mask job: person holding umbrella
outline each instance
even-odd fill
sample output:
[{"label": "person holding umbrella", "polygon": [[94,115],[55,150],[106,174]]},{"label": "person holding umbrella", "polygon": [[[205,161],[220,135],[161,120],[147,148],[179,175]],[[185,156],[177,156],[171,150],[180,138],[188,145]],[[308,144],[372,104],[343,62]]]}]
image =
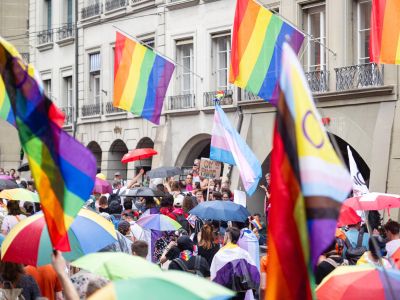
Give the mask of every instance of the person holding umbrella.
[{"label": "person holding umbrella", "polygon": [[4,236],[8,234],[11,229],[22,220],[26,218],[26,217],[22,212],[20,208],[19,203],[18,201],[8,201],[7,204],[8,215],[4,217],[1,228],[1,232]]}]

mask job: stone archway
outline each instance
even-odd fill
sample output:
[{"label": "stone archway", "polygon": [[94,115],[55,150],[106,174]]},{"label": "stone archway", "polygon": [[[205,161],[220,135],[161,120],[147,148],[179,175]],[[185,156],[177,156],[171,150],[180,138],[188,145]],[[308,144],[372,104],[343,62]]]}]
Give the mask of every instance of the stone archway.
[{"label": "stone archway", "polygon": [[87,147],[92,153],[96,159],[96,164],[98,173],[102,172],[101,171],[102,155],[102,150],[100,146],[97,142],[93,141],[91,141],[87,146]]},{"label": "stone archway", "polygon": [[108,160],[107,175],[108,179],[110,179],[114,178],[115,171],[116,172],[120,172],[123,179],[127,179],[127,164],[122,164],[121,160],[124,154],[128,153],[128,149],[126,145],[122,140],[118,139],[111,144],[108,154]]},{"label": "stone archway", "polygon": [[195,159],[199,158],[204,157],[208,158],[210,153],[211,135],[207,134],[199,134],[189,139],[182,148],[176,160],[175,165],[181,167],[192,167]]}]

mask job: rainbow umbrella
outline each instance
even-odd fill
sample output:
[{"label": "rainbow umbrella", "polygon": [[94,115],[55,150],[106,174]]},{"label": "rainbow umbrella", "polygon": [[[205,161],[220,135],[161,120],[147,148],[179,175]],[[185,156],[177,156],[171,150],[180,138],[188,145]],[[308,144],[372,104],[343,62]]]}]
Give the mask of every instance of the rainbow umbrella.
[{"label": "rainbow umbrella", "polygon": [[38,194],[32,192],[26,189],[22,188],[13,188],[15,189],[10,189],[4,190],[0,192],[0,198],[7,199],[7,200],[26,201],[40,203]]},{"label": "rainbow umbrella", "polygon": [[[1,260],[30,265],[39,266],[51,263],[51,259],[52,247],[44,217],[42,213],[38,213],[18,223],[9,233],[6,237],[1,246]],[[67,260],[72,261],[88,253],[96,252],[110,244],[116,241],[117,237],[113,224],[97,214],[87,209],[81,209],[68,231],[68,235],[71,247],[71,252],[65,253],[64,256]]]},{"label": "rainbow umbrella", "polygon": [[146,229],[156,230],[161,231],[173,231],[177,230],[182,227],[181,226],[180,224],[171,218],[162,214],[151,214],[153,215],[149,215],[141,217],[136,223],[137,224]]},{"label": "rainbow umbrella", "polygon": [[386,269],[384,274],[383,268],[367,264],[363,265],[355,266],[342,266],[337,268],[326,277],[316,289],[317,300],[340,300],[377,299],[390,299],[392,300],[399,299],[400,291],[400,271],[392,269]]},{"label": "rainbow umbrella", "polygon": [[204,300],[208,299],[219,300],[228,299],[234,296],[234,292],[222,286],[205,279],[186,272],[178,271],[165,271],[160,274],[127,280],[111,282],[87,299],[92,300],[124,300],[139,299],[154,300],[158,299],[191,300]]}]

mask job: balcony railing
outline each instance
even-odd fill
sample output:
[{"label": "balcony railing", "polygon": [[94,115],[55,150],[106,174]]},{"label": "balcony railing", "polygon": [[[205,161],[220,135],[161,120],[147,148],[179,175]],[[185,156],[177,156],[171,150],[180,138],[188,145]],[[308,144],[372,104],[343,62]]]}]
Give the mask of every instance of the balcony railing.
[{"label": "balcony railing", "polygon": [[327,92],[329,89],[329,71],[323,70],[319,71],[315,71],[307,72],[306,71],[305,76],[308,82],[310,88],[313,93],[318,93]]},{"label": "balcony railing", "polygon": [[257,95],[246,90],[242,89],[241,92],[241,101],[250,101],[248,102],[254,101],[263,100],[262,98]]},{"label": "balcony railing", "polygon": [[20,53],[23,60],[27,63],[29,63],[29,59],[30,57],[28,52],[22,52]]},{"label": "balcony railing", "polygon": [[65,125],[72,125],[73,121],[73,107],[69,107],[69,106],[67,107],[62,107],[60,108],[63,113],[64,113],[65,117]]},{"label": "balcony railing", "polygon": [[52,29],[48,29],[50,30],[44,30],[39,32],[37,36],[38,38],[38,45],[44,45],[42,44],[52,43],[53,41],[53,33]]},{"label": "balcony railing", "polygon": [[105,104],[105,112],[106,114],[110,114],[122,112],[127,112],[124,110],[113,106],[113,102],[108,102],[106,103]]},{"label": "balcony railing", "polygon": [[204,107],[207,107],[214,106],[216,102],[219,102],[220,105],[232,105],[233,103],[233,90],[224,90],[223,92],[224,94],[222,95],[224,96],[219,99],[217,99],[217,95],[218,91],[206,92],[203,94],[204,98]]},{"label": "balcony railing", "polygon": [[99,103],[95,103],[97,104],[90,104],[84,105],[82,106],[81,115],[83,117],[92,116],[96,116],[101,114],[101,104]]},{"label": "balcony railing", "polygon": [[186,95],[182,95],[170,96],[168,99],[168,110],[174,110],[185,109],[194,108],[195,106],[195,96],[192,94],[184,94]]},{"label": "balcony railing", "polygon": [[81,18],[84,19],[99,15],[103,12],[103,7],[102,3],[99,2],[101,1],[96,1],[95,3],[81,9]]},{"label": "balcony railing", "polygon": [[61,41],[70,38],[74,37],[75,29],[73,24],[68,24],[58,29],[58,41]]},{"label": "balcony railing", "polygon": [[114,10],[127,6],[128,2],[128,0],[106,0],[105,6],[105,10],[107,11],[111,11]]},{"label": "balcony railing", "polygon": [[340,91],[360,88],[367,87],[380,86],[384,84],[383,75],[383,66],[379,66],[373,62],[368,64],[363,64],[343,67],[339,68],[335,68],[336,78],[336,90]]},{"label": "balcony railing", "polygon": [[131,4],[133,5],[141,3],[146,1],[148,0],[131,0]]}]

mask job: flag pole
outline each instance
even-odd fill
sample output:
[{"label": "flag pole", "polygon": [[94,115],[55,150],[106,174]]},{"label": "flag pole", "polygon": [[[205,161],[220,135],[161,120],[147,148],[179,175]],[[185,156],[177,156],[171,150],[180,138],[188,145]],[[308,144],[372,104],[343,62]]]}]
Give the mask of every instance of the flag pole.
[{"label": "flag pole", "polygon": [[203,77],[190,69],[179,63],[175,60],[156,50],[152,47],[146,44],[145,44],[137,38],[133,36],[114,24],[111,25],[126,36],[134,40],[138,43],[150,49],[160,56],[174,64],[179,66],[186,70],[197,77],[200,78],[201,81],[203,81]]}]

